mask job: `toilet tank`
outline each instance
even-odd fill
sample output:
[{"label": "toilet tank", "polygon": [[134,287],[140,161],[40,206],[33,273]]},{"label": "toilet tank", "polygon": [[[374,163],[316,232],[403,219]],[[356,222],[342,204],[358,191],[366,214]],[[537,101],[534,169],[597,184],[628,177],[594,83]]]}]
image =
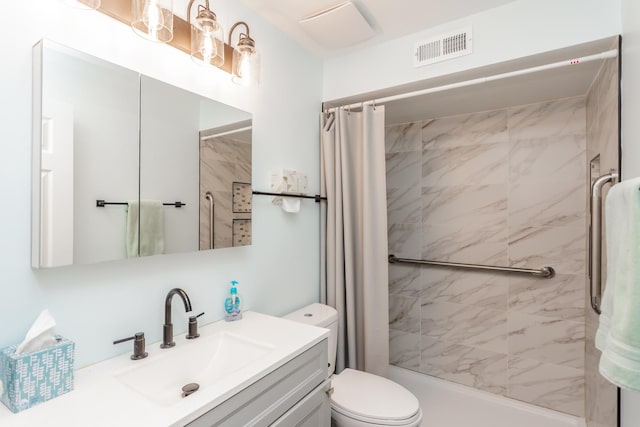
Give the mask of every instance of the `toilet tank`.
[{"label": "toilet tank", "polygon": [[328,365],[329,377],[335,372],[336,350],[337,346],[338,320],[337,311],[333,308],[323,304],[315,303],[283,316],[286,319],[324,328],[331,330],[328,341]]}]

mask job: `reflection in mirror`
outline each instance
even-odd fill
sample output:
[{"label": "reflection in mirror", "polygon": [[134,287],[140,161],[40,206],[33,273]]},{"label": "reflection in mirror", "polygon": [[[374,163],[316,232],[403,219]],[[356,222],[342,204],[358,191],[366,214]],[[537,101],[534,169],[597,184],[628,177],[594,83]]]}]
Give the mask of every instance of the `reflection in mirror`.
[{"label": "reflection in mirror", "polygon": [[200,137],[200,250],[234,246],[251,245],[251,139],[252,133],[250,120],[243,120],[237,116],[234,123],[202,131]]},{"label": "reflection in mirror", "polygon": [[[214,248],[246,245],[251,243],[250,181],[251,177],[251,115],[245,112],[48,41],[41,41],[34,49],[34,126],[32,216],[32,266],[37,268],[100,262],[154,254],[185,252],[211,248],[209,233],[214,231]],[[209,226],[209,203],[206,192],[215,206],[213,227]],[[139,204],[141,216],[136,216],[131,203]]]},{"label": "reflection in mirror", "polygon": [[37,267],[51,267],[122,259],[126,255],[123,240],[126,217],[121,210],[96,209],[96,199],[138,199],[138,109],[139,77],[137,73],[48,41],[42,41],[34,49],[34,83],[41,84],[41,91],[34,90],[34,163],[33,194],[34,205],[32,266]]},{"label": "reflection in mirror", "polygon": [[[169,202],[179,200],[187,205],[179,209],[169,207],[164,209],[164,253],[175,253],[211,249],[210,232],[213,232],[214,249],[250,244],[250,237],[245,230],[250,229],[251,217],[250,207],[241,213],[233,213],[233,192],[234,182],[246,183],[247,189],[242,193],[251,196],[251,114],[145,76],[141,76],[141,173],[140,177],[141,199]],[[234,244],[234,227],[241,238]],[[209,219],[213,214],[213,228]],[[210,198],[206,199],[206,193],[210,193]]]}]

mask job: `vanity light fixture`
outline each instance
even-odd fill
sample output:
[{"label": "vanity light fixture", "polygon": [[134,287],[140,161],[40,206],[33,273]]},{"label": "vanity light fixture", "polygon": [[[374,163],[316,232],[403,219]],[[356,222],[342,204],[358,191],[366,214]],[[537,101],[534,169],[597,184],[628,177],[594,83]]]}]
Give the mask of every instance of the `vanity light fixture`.
[{"label": "vanity light fixture", "polygon": [[[189,0],[186,21],[178,16],[173,15],[173,0],[74,0],[81,3],[100,2],[97,10],[132,27],[137,34],[152,41],[163,42],[191,55],[194,61],[207,63],[231,74],[233,82],[248,86],[258,84],[260,69],[259,55],[255,48],[255,42],[250,36],[248,24],[241,21],[234,24],[229,34],[229,44],[225,43],[223,30],[215,14],[209,7],[209,0],[204,0],[204,5],[199,5],[196,17],[191,21],[191,10],[195,0]],[[231,44],[232,33],[240,25],[247,31],[240,33],[235,49]]]},{"label": "vanity light fixture", "polygon": [[191,52],[191,56],[194,61],[210,65],[219,66],[223,64],[225,60],[224,53],[224,36],[222,27],[218,21],[215,13],[209,8],[209,0],[205,0],[205,5],[198,5],[198,13],[193,23],[191,20],[191,11],[194,0],[190,0],[187,10],[187,21],[191,26],[191,34],[190,38]]},{"label": "vanity light fixture", "polygon": [[131,26],[136,33],[142,37],[150,41],[166,43],[172,40],[173,36],[173,0],[131,0],[131,11],[132,15],[131,22]]},{"label": "vanity light fixture", "polygon": [[233,32],[237,27],[241,25],[245,27],[247,33],[240,33],[237,45],[233,51],[233,57],[231,70],[233,82],[245,86],[251,86],[259,84],[259,75],[260,67],[259,54],[255,48],[255,42],[250,36],[250,31],[248,26],[245,22],[241,21],[234,24],[231,28],[229,34],[229,45],[232,45],[232,38]]}]

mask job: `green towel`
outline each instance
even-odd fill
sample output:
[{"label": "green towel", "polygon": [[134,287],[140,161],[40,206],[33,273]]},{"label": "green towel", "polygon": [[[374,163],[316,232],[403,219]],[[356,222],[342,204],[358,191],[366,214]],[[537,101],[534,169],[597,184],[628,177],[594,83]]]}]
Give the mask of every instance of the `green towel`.
[{"label": "green towel", "polygon": [[126,232],[126,249],[128,258],[160,254],[164,253],[163,209],[163,205],[161,201],[153,200],[141,200],[139,204],[137,200],[128,202]]},{"label": "green towel", "polygon": [[599,367],[600,372],[604,377],[617,386],[634,391],[640,391],[640,207],[640,179],[635,178],[620,183],[612,187],[607,196],[606,209],[607,282],[602,302],[602,311],[599,328],[596,337],[596,347],[602,351]]}]

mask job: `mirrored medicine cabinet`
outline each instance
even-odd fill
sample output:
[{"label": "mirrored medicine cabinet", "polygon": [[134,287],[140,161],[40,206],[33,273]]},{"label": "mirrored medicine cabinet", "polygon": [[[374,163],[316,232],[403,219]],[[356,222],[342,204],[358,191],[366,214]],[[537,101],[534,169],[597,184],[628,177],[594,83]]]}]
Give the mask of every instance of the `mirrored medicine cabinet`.
[{"label": "mirrored medicine cabinet", "polygon": [[[32,267],[37,268],[96,263],[149,255],[179,253],[247,245],[251,244],[251,114],[47,40],[43,40],[34,47],[32,189]],[[162,203],[160,225],[144,222],[149,200],[158,215],[158,202]],[[163,250],[145,251],[144,243],[149,238],[162,241]],[[140,203],[140,209],[129,209],[134,202]]]}]

